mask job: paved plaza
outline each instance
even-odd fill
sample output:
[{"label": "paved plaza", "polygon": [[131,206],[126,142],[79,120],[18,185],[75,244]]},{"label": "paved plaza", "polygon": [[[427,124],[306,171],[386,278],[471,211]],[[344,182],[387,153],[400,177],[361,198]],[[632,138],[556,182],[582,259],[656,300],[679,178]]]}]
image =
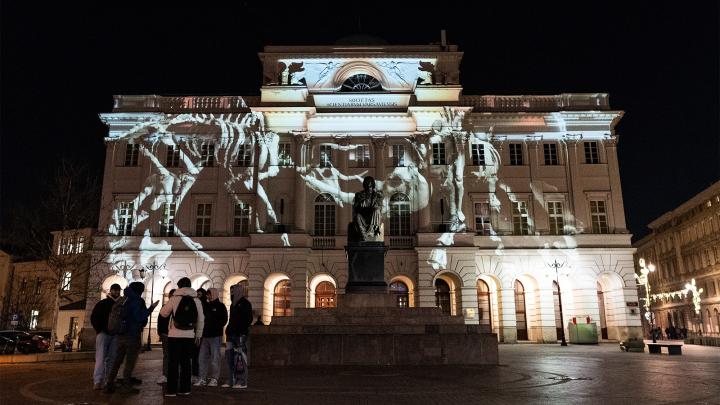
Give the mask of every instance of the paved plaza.
[{"label": "paved plaza", "polygon": [[[251,368],[249,388],[244,390],[202,387],[194,389],[190,398],[170,398],[166,403],[321,404],[451,404],[472,403],[495,404],[535,403],[560,404],[720,404],[720,348],[684,345],[682,356],[655,355],[621,352],[616,344],[603,344],[596,346],[518,344],[500,346],[500,367],[443,366],[427,367],[377,367]],[[90,379],[93,363],[86,361],[1,365],[0,370],[0,404],[155,404],[163,401],[162,387],[154,383],[160,369],[160,349],[141,355],[136,375],[143,380],[140,395],[107,395],[93,390]]]}]

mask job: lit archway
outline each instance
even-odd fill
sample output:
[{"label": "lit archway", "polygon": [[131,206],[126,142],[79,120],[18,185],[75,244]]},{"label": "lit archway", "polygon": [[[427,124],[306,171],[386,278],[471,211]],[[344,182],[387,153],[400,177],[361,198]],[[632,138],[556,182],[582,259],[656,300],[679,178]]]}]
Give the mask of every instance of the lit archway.
[{"label": "lit archway", "polygon": [[458,276],[450,272],[445,272],[438,274],[433,282],[433,286],[435,289],[435,304],[442,308],[444,314],[455,316],[459,314],[461,309],[460,298],[460,287],[462,284]]},{"label": "lit archway", "polygon": [[[395,302],[398,307],[402,307],[401,304],[405,304],[400,302],[404,299],[398,296],[400,295],[405,295],[407,298],[407,307],[416,307],[415,298],[415,285],[412,280],[408,277],[404,275],[397,275],[391,279],[388,285],[388,290],[390,294],[395,296]],[[402,289],[403,284],[407,290],[405,292],[401,291]],[[395,283],[401,283],[399,284],[394,284]]]},{"label": "lit archway", "polygon": [[263,304],[262,311],[263,321],[266,325],[270,325],[274,312],[275,288],[279,282],[285,280],[290,280],[288,275],[281,273],[271,273],[266,279],[263,285]]},{"label": "lit archway", "polygon": [[124,290],[128,285],[128,281],[124,278],[118,275],[111,275],[104,280],[102,284],[102,288],[100,292],[100,299],[106,298],[110,290],[110,287],[114,284],[118,284]]},{"label": "lit archway", "polygon": [[222,302],[229,308],[231,301],[230,288],[234,285],[244,282],[247,286],[248,278],[244,275],[240,275],[236,274],[227,278],[223,284],[222,298]]},{"label": "lit archway", "polygon": [[[333,294],[335,297],[332,302],[336,302],[336,295],[337,283],[333,277],[329,274],[321,273],[323,274],[318,274],[313,277],[309,285],[309,289],[308,306],[312,308],[318,307],[317,304],[317,291],[319,286],[323,283],[329,283],[333,288]],[[328,296],[322,297],[326,300],[330,298],[329,295],[329,290],[326,294]],[[327,284],[325,284],[324,288],[327,288]]]},{"label": "lit archway", "polygon": [[196,290],[200,288],[202,288],[206,289],[212,286],[212,283],[207,275],[201,274],[197,275],[195,275],[191,277],[191,287]]},{"label": "lit archway", "polygon": [[490,320],[491,332],[498,334],[498,339],[502,339],[503,335],[502,322],[501,297],[501,291],[500,289],[501,281],[493,276],[485,274],[478,276],[478,281],[483,281],[488,286],[489,292],[489,305],[490,309],[489,316]]}]

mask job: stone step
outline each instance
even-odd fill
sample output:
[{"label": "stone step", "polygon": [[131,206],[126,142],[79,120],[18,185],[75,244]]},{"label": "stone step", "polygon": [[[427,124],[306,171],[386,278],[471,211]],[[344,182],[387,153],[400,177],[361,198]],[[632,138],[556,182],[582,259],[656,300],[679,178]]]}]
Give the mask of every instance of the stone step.
[{"label": "stone step", "polygon": [[435,334],[444,335],[454,335],[483,334],[478,325],[448,324],[388,325],[350,325],[346,324],[332,325],[302,325],[298,324],[292,325],[281,325],[274,324],[267,326],[252,326],[252,335],[314,334],[321,335],[431,335]]}]

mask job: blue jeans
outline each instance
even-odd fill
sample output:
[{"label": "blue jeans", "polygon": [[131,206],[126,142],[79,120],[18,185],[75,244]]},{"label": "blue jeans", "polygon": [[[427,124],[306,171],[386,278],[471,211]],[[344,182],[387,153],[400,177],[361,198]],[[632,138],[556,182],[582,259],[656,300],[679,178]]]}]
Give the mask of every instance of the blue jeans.
[{"label": "blue jeans", "polygon": [[199,352],[199,377],[203,379],[212,378],[216,380],[219,379],[220,371],[220,361],[221,337],[203,337]]},{"label": "blue jeans", "polygon": [[[233,385],[238,384],[243,385],[247,385],[248,379],[247,352],[247,335],[242,335],[238,336],[228,336],[225,355],[228,366],[228,384]],[[245,366],[242,371],[236,373],[236,368],[237,356],[242,356]]]},{"label": "blue jeans", "polygon": [[116,337],[102,332],[97,334],[95,348],[96,352],[95,357],[95,365],[93,378],[94,384],[105,384],[105,381],[113,365],[117,344]]}]

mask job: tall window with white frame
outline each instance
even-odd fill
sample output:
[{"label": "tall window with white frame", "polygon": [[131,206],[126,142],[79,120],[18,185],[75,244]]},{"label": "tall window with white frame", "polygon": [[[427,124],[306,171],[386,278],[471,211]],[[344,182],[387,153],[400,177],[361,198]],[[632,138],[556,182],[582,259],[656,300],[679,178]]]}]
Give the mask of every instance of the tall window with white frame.
[{"label": "tall window with white frame", "polygon": [[138,164],[139,152],[140,144],[127,144],[126,149],[124,166],[137,166]]},{"label": "tall window with white frame", "polygon": [[128,236],[132,234],[132,230],[134,211],[134,202],[119,202],[118,212],[117,235],[120,236]]},{"label": "tall window with white frame", "polygon": [[471,147],[472,164],[475,166],[486,166],[485,155],[485,149],[484,144],[472,144]]},{"label": "tall window with white frame", "polygon": [[175,225],[174,227],[176,208],[176,203],[163,203],[162,208],[162,217],[160,225],[160,236],[175,236]]},{"label": "tall window with white frame", "polygon": [[315,213],[314,224],[314,232],[315,236],[335,236],[335,202],[331,194],[323,193],[316,198],[314,208]]},{"label": "tall window with white frame", "polygon": [[320,159],[319,166],[324,168],[328,168],[332,166],[332,145],[326,144],[322,144],[324,145],[320,145]]},{"label": "tall window with white frame", "polygon": [[252,162],[252,149],[253,149],[251,144],[241,144],[238,148],[238,161],[237,166],[242,167],[251,167],[253,163]]},{"label": "tall window with white frame", "polygon": [[29,325],[29,329],[33,330],[37,329],[39,320],[39,310],[34,309],[30,311],[32,312],[31,313]]},{"label": "tall window with white frame", "polygon": [[410,219],[410,200],[405,194],[399,193],[391,195],[390,202],[390,235],[397,236],[406,236],[411,234]]},{"label": "tall window with white frame", "polygon": [[355,167],[361,168],[365,168],[370,166],[370,154],[369,145],[361,144],[356,147],[354,151],[351,151],[351,156],[353,156],[355,163]]},{"label": "tall window with white frame", "polygon": [[393,167],[405,167],[405,152],[404,145],[400,144],[392,144],[392,159]]},{"label": "tall window with white frame", "polygon": [[559,164],[557,148],[557,144],[553,143],[543,143],[544,157],[544,165],[557,165]]},{"label": "tall window with white frame", "polygon": [[513,235],[529,235],[530,233],[529,221],[528,204],[526,201],[516,201],[512,203],[513,211],[512,210],[513,219]]},{"label": "tall window with white frame", "polygon": [[289,143],[285,142],[283,143],[279,143],[278,148],[278,165],[285,167],[292,166],[293,162],[292,163],[291,144]]},{"label": "tall window with white frame", "polygon": [[446,157],[445,142],[432,142],[432,165],[446,165]]},{"label": "tall window with white frame", "polygon": [[214,167],[215,158],[214,154],[215,150],[215,146],[212,144],[202,144],[201,147],[201,163],[203,167]]},{"label": "tall window with white frame", "polygon": [[553,235],[560,235],[564,234],[564,216],[563,203],[560,201],[548,201],[548,208],[549,232]]},{"label": "tall window with white frame", "polygon": [[606,202],[603,200],[590,200],[590,208],[592,228],[593,233],[600,234],[605,234],[609,233],[609,228],[607,219],[607,215]]},{"label": "tall window with white frame", "polygon": [[61,290],[64,291],[70,291],[71,288],[72,274],[70,271],[65,271],[63,275],[63,278],[61,284]]},{"label": "tall window with white frame", "polygon": [[600,162],[598,148],[598,141],[584,141],[585,164],[599,164]]},{"label": "tall window with white frame", "polygon": [[247,203],[243,202],[237,202],[234,207],[234,221],[233,232],[234,236],[248,236],[249,231],[250,211],[250,207]]},{"label": "tall window with white frame", "polygon": [[475,229],[477,235],[490,236],[494,234],[491,223],[491,215],[490,206],[488,201],[481,202],[477,202],[474,204],[475,218]]},{"label": "tall window with white frame", "polygon": [[208,203],[197,204],[196,217],[196,236],[210,236],[211,229],[212,209],[212,204]]},{"label": "tall window with white frame", "polygon": [[517,166],[521,166],[525,163],[523,162],[522,143],[510,143],[509,145],[510,161],[510,165]]},{"label": "tall window with white frame", "polygon": [[171,145],[167,145],[166,162],[166,167],[179,167],[180,163],[180,150],[177,146]]}]

